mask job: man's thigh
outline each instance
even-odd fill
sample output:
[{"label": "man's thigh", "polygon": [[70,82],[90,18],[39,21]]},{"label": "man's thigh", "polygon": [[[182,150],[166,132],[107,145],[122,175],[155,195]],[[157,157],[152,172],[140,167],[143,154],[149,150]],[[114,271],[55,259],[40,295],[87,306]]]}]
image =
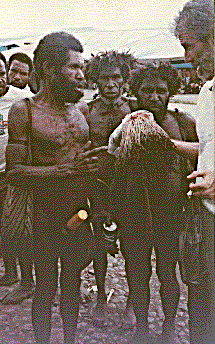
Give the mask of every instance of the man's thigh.
[{"label": "man's thigh", "polygon": [[201,214],[202,236],[202,240],[201,249],[200,247],[203,263],[205,268],[209,274],[214,276],[214,224],[215,216],[207,210],[205,206],[203,204],[201,208]]},{"label": "man's thigh", "polygon": [[67,232],[67,234],[63,234],[61,254],[62,261],[64,261],[64,266],[71,266],[74,270],[80,271],[88,265],[91,261],[90,253],[89,250],[89,246],[91,242],[92,238],[92,233],[90,228],[88,222],[82,222],[82,224],[76,229],[72,231]]},{"label": "man's thigh", "polygon": [[156,255],[156,259],[157,273],[159,277],[170,278],[174,277],[174,279],[176,279],[176,275],[175,271],[176,265],[179,259],[179,240],[177,236],[175,235],[169,235],[163,231],[159,231],[158,233],[154,235],[155,239],[154,241],[155,245],[154,244]]}]

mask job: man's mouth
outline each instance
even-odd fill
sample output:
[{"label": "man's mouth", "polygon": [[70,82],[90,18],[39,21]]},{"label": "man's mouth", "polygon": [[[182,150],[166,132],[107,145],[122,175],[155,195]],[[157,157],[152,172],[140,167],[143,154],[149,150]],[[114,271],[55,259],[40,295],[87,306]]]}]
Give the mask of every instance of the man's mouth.
[{"label": "man's mouth", "polygon": [[117,93],[113,91],[107,91],[109,92],[105,92],[105,94],[110,95],[117,95]]},{"label": "man's mouth", "polygon": [[151,104],[153,105],[149,105],[148,108],[153,109],[160,109],[159,105],[155,104]]},{"label": "man's mouth", "polygon": [[20,86],[22,84],[18,81],[13,81],[11,84],[15,86]]},{"label": "man's mouth", "polygon": [[80,85],[77,85],[74,87],[75,91],[79,92],[83,92],[84,88],[84,85],[82,84],[78,84]]}]

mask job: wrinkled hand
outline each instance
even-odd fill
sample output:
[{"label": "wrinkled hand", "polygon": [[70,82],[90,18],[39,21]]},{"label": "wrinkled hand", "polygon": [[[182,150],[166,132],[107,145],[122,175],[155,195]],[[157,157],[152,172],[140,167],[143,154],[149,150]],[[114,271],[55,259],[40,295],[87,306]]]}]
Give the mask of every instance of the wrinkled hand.
[{"label": "wrinkled hand", "polygon": [[76,155],[74,159],[74,167],[78,168],[78,169],[80,172],[85,171],[93,172],[97,171],[100,167],[99,163],[99,159],[97,156],[98,153],[102,152],[107,151],[108,147],[107,146],[103,146],[90,150],[91,142],[92,141],[88,141],[87,143]]},{"label": "wrinkled hand", "polygon": [[190,190],[192,191],[194,196],[198,196],[203,197],[214,199],[215,195],[215,176],[214,171],[195,171],[186,177],[190,180],[197,177],[202,177],[202,181],[195,183],[191,182],[189,185]]}]

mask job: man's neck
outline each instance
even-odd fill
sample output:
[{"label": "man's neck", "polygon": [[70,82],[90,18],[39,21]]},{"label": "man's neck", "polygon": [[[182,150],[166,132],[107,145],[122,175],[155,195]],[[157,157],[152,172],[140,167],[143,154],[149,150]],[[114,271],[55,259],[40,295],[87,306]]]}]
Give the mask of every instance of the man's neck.
[{"label": "man's neck", "polygon": [[[167,117],[167,108],[166,111],[162,112],[158,113],[160,114],[153,113],[154,118],[157,123],[159,124],[165,121]],[[148,110],[150,113],[151,111],[147,109],[145,109],[143,105],[138,105],[138,109],[141,110]]]},{"label": "man's neck", "polygon": [[39,102],[42,105],[48,106],[54,109],[60,110],[64,110],[67,106],[65,102],[61,102],[56,99],[48,86],[44,84],[40,89],[40,90],[35,97],[35,100]]},{"label": "man's neck", "polygon": [[154,112],[154,117],[157,123],[160,124],[164,122],[167,118],[167,111],[166,111],[163,113],[155,114]]},{"label": "man's neck", "polygon": [[118,97],[113,99],[109,99],[105,97],[101,96],[101,100],[108,106],[112,105],[116,105],[121,99],[121,95]]},{"label": "man's neck", "polygon": [[9,88],[9,86],[6,86],[6,87],[2,93],[1,95],[0,93],[0,97],[2,97],[8,92]]}]

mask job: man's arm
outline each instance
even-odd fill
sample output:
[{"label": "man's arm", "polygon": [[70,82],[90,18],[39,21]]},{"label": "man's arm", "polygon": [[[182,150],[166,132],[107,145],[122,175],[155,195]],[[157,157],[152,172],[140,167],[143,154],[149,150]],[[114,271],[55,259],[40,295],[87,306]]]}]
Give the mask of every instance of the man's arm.
[{"label": "man's arm", "polygon": [[178,123],[180,127],[182,127],[185,134],[185,138],[183,140],[187,142],[199,142],[198,137],[196,129],[196,121],[192,115],[182,112],[176,112],[177,118]]},{"label": "man's arm", "polygon": [[179,126],[183,132],[183,141],[180,141],[172,139],[173,144],[174,143],[178,150],[180,154],[181,154],[185,157],[190,159],[194,167],[196,165],[198,157],[199,144],[198,143],[198,138],[196,130],[196,122],[194,118],[190,115],[186,113],[176,111],[174,114],[176,116]]},{"label": "man's arm", "polygon": [[197,160],[198,156],[199,147],[199,143],[197,142],[187,142],[175,140],[172,139],[171,141],[174,143],[180,154],[187,158],[189,158],[192,160]]},{"label": "man's arm", "polygon": [[9,183],[19,186],[26,187],[33,187],[41,183],[46,183],[59,178],[70,178],[76,175],[89,173],[97,171],[99,167],[98,160],[95,155],[102,150],[106,150],[106,147],[101,147],[90,151],[89,149],[91,144],[90,141],[85,145],[80,153],[75,157],[74,161],[68,164],[49,166],[27,166],[28,146],[28,132],[29,128],[28,121],[28,111],[24,100],[13,104],[9,112],[8,119],[9,141],[6,150],[6,161],[7,179]]}]

